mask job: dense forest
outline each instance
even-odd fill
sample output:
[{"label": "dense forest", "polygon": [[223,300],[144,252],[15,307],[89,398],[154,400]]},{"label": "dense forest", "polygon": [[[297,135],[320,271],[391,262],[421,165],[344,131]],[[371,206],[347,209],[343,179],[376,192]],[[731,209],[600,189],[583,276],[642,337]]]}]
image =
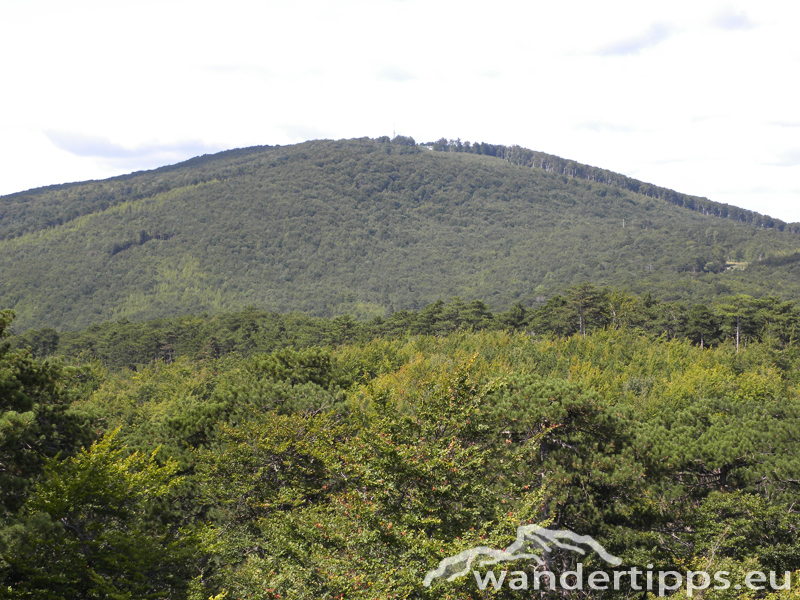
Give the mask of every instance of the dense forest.
[{"label": "dense forest", "polygon": [[[0,598],[62,600],[280,600],[558,598],[653,598],[659,596],[790,600],[800,589],[800,228],[775,219],[524,148],[443,139],[423,145],[401,136],[238,149],[124,177],[42,188],[0,198]],[[493,564],[462,559],[471,548],[495,557],[514,547],[536,553]],[[581,569],[623,584],[608,589],[574,588]],[[518,531],[554,531],[551,544],[533,548]],[[530,589],[545,570],[562,584]]]},{"label": "dense forest", "polygon": [[526,308],[538,307],[564,288],[586,281],[639,294],[649,291],[663,299],[696,303],[739,294],[789,300],[800,295],[800,242],[794,225],[629,179],[602,170],[515,147],[438,142],[425,146],[403,137],[315,142],[291,146],[250,148],[201,157],[170,167],[104,180],[43,188],[0,198],[0,306],[15,309],[17,330],[52,328],[62,331],[81,329],[96,323],[236,312],[251,306],[276,313],[302,312],[319,318],[350,314],[357,320],[384,318],[456,296],[467,302],[482,301],[503,312],[519,302]]},{"label": "dense forest", "polygon": [[600,288],[587,282],[566,289],[533,310],[517,303],[505,312],[494,314],[484,302],[477,300],[467,303],[458,297],[432,303],[419,311],[397,311],[387,318],[376,317],[368,321],[358,321],[348,314],[329,319],[297,313],[284,314],[257,310],[253,307],[238,312],[168,318],[137,322],[126,320],[93,325],[83,330],[59,332],[51,328],[32,329],[11,337],[8,342],[13,349],[28,348],[34,357],[76,357],[98,361],[109,369],[137,368],[159,360],[169,363],[179,358],[198,359],[236,353],[244,357],[288,348],[298,350],[312,347],[335,346],[347,343],[363,343],[376,338],[396,339],[409,335],[446,335],[460,331],[513,331],[534,336],[586,334],[598,330],[627,328],[655,338],[687,340],[702,347],[712,346],[726,341],[739,348],[768,336],[786,344],[794,342],[800,332],[800,306],[795,302],[781,300],[773,296],[760,298],[744,295],[721,297],[710,305],[658,300],[649,295],[640,296],[609,288]]},{"label": "dense forest", "polygon": [[[444,558],[476,546],[507,548],[522,523],[589,534],[623,562],[616,569],[726,572],[731,586],[693,592],[708,598],[794,598],[800,582],[799,526],[800,347],[795,334],[800,312],[795,302],[739,296],[690,306],[583,284],[564,289],[535,311],[519,305],[495,316],[483,302],[455,300],[369,322],[247,311],[225,315],[99,325],[74,334],[40,330],[12,336],[13,314],[2,312],[0,378],[0,598],[310,598],[517,598],[524,592],[507,587],[480,589],[472,575],[423,585],[423,577]],[[550,568],[612,571],[595,553],[582,556],[555,548]],[[751,590],[742,584],[752,571],[776,572],[776,587],[789,582],[791,590]],[[630,585],[619,590],[572,592],[582,597],[631,597]],[[504,567],[534,579],[536,562],[518,560]],[[542,596],[563,597],[563,590],[544,590]],[[173,348],[158,346],[166,334]],[[668,592],[684,595],[685,585]]]},{"label": "dense forest", "polygon": [[424,144],[429,149],[442,152],[461,152],[498,157],[517,165],[540,169],[572,178],[577,178],[603,183],[651,197],[658,198],[679,206],[706,214],[752,224],[761,227],[772,228],[793,233],[800,233],[800,223],[788,224],[780,220],[735,206],[711,201],[706,198],[693,196],[633,179],[620,174],[541,152],[534,151],[517,146],[507,146],[483,143],[472,143],[442,138],[435,142]]}]

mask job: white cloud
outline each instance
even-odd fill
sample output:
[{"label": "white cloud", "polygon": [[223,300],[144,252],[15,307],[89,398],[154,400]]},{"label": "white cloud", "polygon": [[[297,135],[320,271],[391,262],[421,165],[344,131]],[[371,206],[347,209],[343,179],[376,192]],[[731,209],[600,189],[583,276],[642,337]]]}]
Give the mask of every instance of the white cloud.
[{"label": "white cloud", "polygon": [[731,31],[736,30],[748,30],[756,27],[755,23],[752,22],[745,12],[741,10],[737,10],[730,6],[726,6],[714,15],[711,21],[711,25],[719,29]]},{"label": "white cloud", "polygon": [[800,166],[800,149],[795,148],[790,150],[784,151],[778,154],[777,159],[773,162],[769,162],[764,164],[785,167]]},{"label": "white cloud", "polygon": [[414,74],[401,68],[394,66],[385,66],[378,71],[377,76],[378,79],[387,81],[402,82],[418,79]]},{"label": "white cloud", "polygon": [[58,148],[75,156],[96,159],[111,168],[137,170],[172,164],[197,156],[222,151],[222,147],[208,145],[196,140],[165,144],[151,143],[129,148],[103,137],[74,133],[55,131],[48,131],[44,134]]},{"label": "white cloud", "polygon": [[664,23],[657,22],[653,24],[644,32],[612,42],[603,46],[597,50],[597,54],[601,56],[627,56],[640,54],[644,50],[656,46],[669,38],[674,32],[674,28]]}]

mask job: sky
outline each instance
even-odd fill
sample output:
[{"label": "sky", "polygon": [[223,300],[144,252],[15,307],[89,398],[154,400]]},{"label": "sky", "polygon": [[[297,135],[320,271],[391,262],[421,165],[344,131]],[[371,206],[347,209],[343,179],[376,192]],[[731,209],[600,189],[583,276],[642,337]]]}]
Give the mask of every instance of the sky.
[{"label": "sky", "polygon": [[0,195],[52,184],[97,179],[172,164],[195,156],[238,147],[293,144],[308,140],[405,135],[423,143],[443,138],[522,146],[624,174],[642,181],[757,211],[788,222],[800,222],[800,47],[800,2],[768,0],[745,2],[539,1],[472,2],[465,0],[173,1],[0,0]]}]

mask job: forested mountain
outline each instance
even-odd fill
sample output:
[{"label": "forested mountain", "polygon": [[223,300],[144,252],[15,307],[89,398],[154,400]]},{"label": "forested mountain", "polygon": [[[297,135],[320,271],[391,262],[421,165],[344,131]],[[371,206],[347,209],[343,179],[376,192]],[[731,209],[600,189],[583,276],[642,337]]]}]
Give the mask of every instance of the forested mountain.
[{"label": "forested mountain", "polygon": [[298,311],[325,317],[348,313],[359,319],[385,316],[402,309],[417,310],[439,299],[481,300],[500,312],[520,301],[524,306],[539,305],[568,286],[586,281],[641,293],[652,291],[665,300],[706,300],[738,293],[796,298],[800,295],[798,226],[660,188],[605,171],[520,148],[441,141],[422,146],[400,137],[312,142],[286,147],[257,147],[204,156],[169,167],[100,181],[47,187],[0,198],[0,306],[16,310],[15,330],[50,327],[66,330],[124,318],[131,320],[239,310],[249,306],[276,312]]},{"label": "forested mountain", "polygon": [[[522,148],[444,140],[422,145],[402,136],[237,150],[109,180],[43,188],[0,200],[0,598],[166,598],[171,600],[515,598],[547,568],[561,586],[527,592],[547,599],[655,596],[789,600],[800,590],[800,337],[800,259],[798,226]],[[618,559],[614,565],[555,543],[540,564],[524,553],[507,563],[512,583],[487,586],[494,565],[473,561],[474,577],[447,577],[441,560],[475,549],[507,548],[523,524],[590,537]],[[614,588],[578,586],[582,567],[614,581]],[[634,583],[646,571],[647,589]]]}]

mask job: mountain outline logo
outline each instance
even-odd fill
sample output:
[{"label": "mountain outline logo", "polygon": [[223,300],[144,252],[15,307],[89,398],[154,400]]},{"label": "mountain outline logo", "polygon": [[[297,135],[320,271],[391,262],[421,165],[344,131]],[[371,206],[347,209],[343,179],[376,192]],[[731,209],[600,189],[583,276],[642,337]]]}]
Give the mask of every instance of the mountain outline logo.
[{"label": "mountain outline logo", "polygon": [[552,552],[551,546],[567,549],[585,555],[587,551],[575,544],[587,545],[613,567],[621,564],[621,559],[607,552],[603,546],[587,535],[580,535],[568,530],[553,530],[532,524],[518,526],[515,542],[505,550],[499,550],[484,546],[478,546],[441,560],[437,567],[426,574],[423,585],[428,588],[435,578],[446,578],[447,582],[468,574],[473,566],[485,566],[520,559],[532,559],[542,566],[545,562],[540,555],[529,551],[534,548],[539,547],[546,553]]}]

